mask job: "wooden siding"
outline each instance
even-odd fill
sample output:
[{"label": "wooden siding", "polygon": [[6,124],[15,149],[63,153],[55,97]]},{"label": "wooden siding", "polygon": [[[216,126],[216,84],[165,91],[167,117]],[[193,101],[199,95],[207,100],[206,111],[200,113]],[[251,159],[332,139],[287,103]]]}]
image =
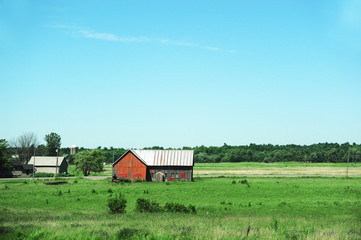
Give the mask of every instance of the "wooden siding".
[{"label": "wooden siding", "polygon": [[149,180],[152,181],[156,181],[159,179],[156,179],[157,173],[162,173],[164,176],[164,181],[192,181],[193,179],[193,167],[175,166],[152,166],[147,168],[149,168]]},{"label": "wooden siding", "polygon": [[122,178],[128,178],[132,180],[136,179],[140,179],[145,180],[146,178],[146,166],[136,157],[130,152],[129,153],[125,155],[122,159],[113,166],[113,177],[116,177],[117,179]]}]

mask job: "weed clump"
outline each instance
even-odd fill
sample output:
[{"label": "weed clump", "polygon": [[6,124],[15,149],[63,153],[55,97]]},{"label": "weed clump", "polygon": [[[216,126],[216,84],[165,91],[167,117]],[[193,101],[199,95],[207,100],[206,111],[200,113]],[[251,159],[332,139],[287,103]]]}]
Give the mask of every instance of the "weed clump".
[{"label": "weed clump", "polygon": [[112,189],[109,188],[107,191],[109,193],[113,193]]},{"label": "weed clump", "polygon": [[146,231],[139,229],[135,229],[125,228],[120,230],[119,230],[116,235],[116,239],[146,239],[147,237],[150,233],[147,231]]},{"label": "weed clump", "polygon": [[119,213],[121,214],[126,212],[125,208],[126,208],[127,201],[121,193],[120,193],[113,198],[108,199],[108,203],[107,205],[111,213],[115,214]]},{"label": "weed clump", "polygon": [[94,194],[97,193],[95,189],[92,189],[92,193]]},{"label": "weed clump", "polygon": [[185,205],[177,203],[166,203],[164,207],[165,211],[168,212],[172,212],[189,213],[196,213],[196,209],[195,206],[191,205],[190,204],[187,208]]},{"label": "weed clump", "polygon": [[232,184],[236,184],[236,180],[234,180],[233,179]]},{"label": "weed clump", "polygon": [[275,219],[273,219],[271,223],[270,228],[275,230],[277,232],[279,228],[278,225],[278,221]]},{"label": "weed clump", "polygon": [[249,184],[247,180],[245,178],[243,181],[242,179],[240,183],[243,184],[247,184],[248,185]]},{"label": "weed clump", "polygon": [[136,201],[136,211],[141,213],[146,212],[152,213],[157,212],[161,212],[162,210],[162,209],[159,203],[155,201],[153,201],[146,199],[142,198],[138,198]]},{"label": "weed clump", "polygon": [[62,196],[62,191],[60,189],[58,192],[54,193],[55,196]]}]

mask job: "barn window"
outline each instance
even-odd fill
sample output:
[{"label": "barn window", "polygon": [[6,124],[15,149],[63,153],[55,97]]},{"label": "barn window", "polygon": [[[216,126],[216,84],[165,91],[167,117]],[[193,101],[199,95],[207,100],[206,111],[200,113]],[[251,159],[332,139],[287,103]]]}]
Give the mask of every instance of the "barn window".
[{"label": "barn window", "polygon": [[167,175],[169,174],[165,173],[165,178],[169,177]]},{"label": "barn window", "polygon": [[178,178],[178,173],[176,173],[176,178]]}]

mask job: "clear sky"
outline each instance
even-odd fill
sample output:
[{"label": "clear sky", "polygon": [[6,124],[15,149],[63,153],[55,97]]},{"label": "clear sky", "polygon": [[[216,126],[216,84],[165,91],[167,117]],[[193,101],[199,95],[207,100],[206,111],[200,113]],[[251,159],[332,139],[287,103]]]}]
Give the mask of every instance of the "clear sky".
[{"label": "clear sky", "polygon": [[12,139],[25,132],[35,132],[42,144],[47,133],[55,132],[61,135],[63,147],[74,145],[92,148],[97,146],[135,148],[150,146],[178,147],[202,145],[247,145],[251,143],[262,144],[311,144],[321,142],[361,142],[361,0],[334,1],[330,0],[261,1],[257,0],[215,1],[135,1],[37,1],[0,0],[0,138]]}]

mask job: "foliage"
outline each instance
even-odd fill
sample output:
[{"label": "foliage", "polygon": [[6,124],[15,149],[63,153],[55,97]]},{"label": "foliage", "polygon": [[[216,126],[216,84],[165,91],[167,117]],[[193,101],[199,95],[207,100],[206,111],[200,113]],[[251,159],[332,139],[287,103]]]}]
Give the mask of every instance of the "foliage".
[{"label": "foliage", "polygon": [[122,214],[126,212],[125,208],[126,208],[127,201],[121,193],[119,193],[119,194],[112,198],[108,199],[108,203],[107,205],[110,211],[110,212],[115,214],[117,213]]},{"label": "foliage", "polygon": [[59,149],[61,145],[61,138],[59,134],[52,132],[51,133],[46,135],[44,139],[45,140],[47,144],[46,145],[46,154],[49,156],[56,156],[57,154],[57,149]]},{"label": "foliage", "polygon": [[261,145],[253,144],[242,146],[232,146],[225,144],[221,147],[209,146],[211,147],[199,146],[192,148],[194,151],[194,160],[196,163],[215,162],[264,162],[268,163],[273,162],[288,162],[292,161],[305,162],[347,162],[348,150],[350,153],[349,158],[350,162],[361,162],[361,145],[345,143],[344,144],[330,143],[320,143],[318,144],[313,144],[308,146],[304,145],[303,146],[291,144],[289,145],[271,145],[273,144]]},{"label": "foliage", "polygon": [[4,139],[0,139],[0,175],[6,175],[10,174],[12,168],[11,157],[8,153],[7,151],[8,145],[6,140]]},{"label": "foliage", "polygon": [[84,175],[84,176],[88,176],[92,170],[92,172],[99,172],[103,171],[103,164],[105,159],[101,151],[97,149],[94,149],[90,151],[85,151],[79,152],[75,155],[74,162],[76,166],[77,171],[81,171]]},{"label": "foliage", "polygon": [[188,213],[196,213],[196,209],[195,206],[191,205],[190,205],[187,207],[183,204],[171,202],[172,203],[166,203],[164,207],[165,211],[167,212],[171,212]]},{"label": "foliage", "polygon": [[[124,228],[124,229],[119,230],[116,235],[116,239],[128,240],[129,239],[148,239],[149,233],[150,232],[139,229]],[[149,238],[152,239],[154,238]]]},{"label": "foliage", "polygon": [[146,212],[152,213],[157,212],[161,212],[162,210],[162,208],[158,202],[149,200],[150,199],[138,198],[136,201],[136,211],[141,213]]}]

